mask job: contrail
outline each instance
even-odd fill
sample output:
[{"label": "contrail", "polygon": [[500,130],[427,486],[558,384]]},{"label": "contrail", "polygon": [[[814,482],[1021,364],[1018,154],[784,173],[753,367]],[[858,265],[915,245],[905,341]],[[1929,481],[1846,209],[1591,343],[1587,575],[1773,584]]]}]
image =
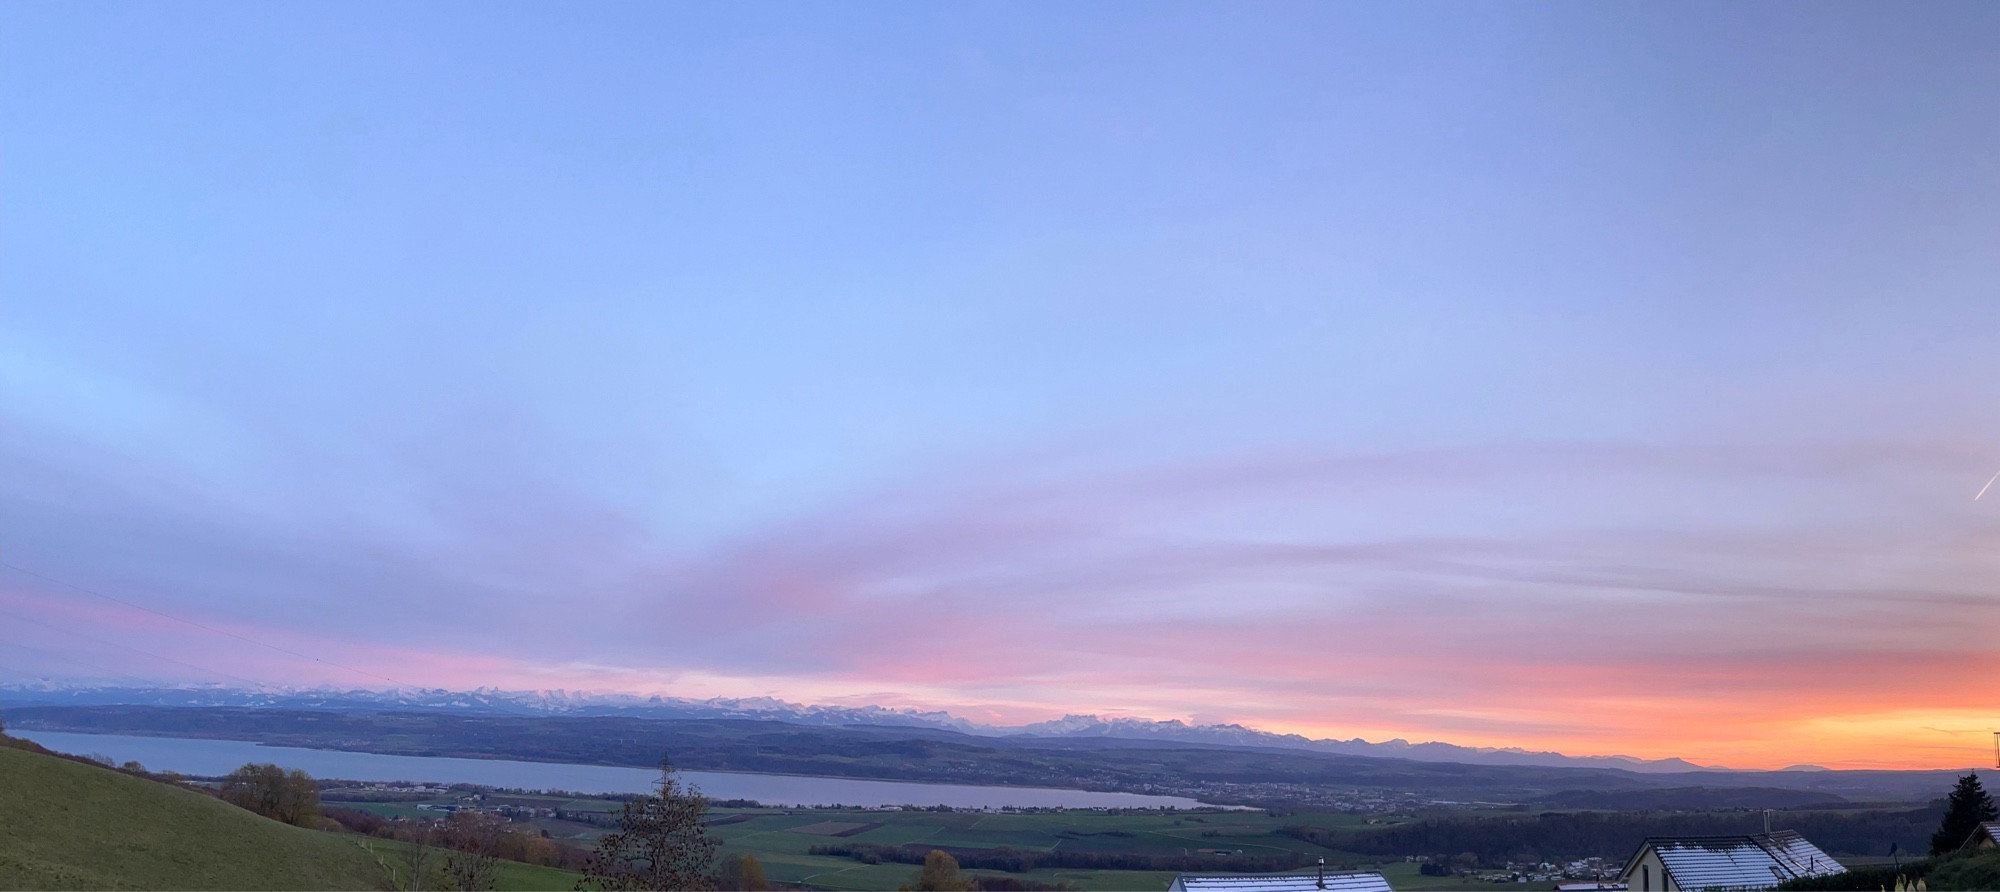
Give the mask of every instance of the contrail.
[{"label": "contrail", "polygon": [[1974,501],[1978,501],[1991,487],[1995,481],[2000,481],[2000,472],[1996,472],[1993,478],[1989,479],[1985,486],[1983,486],[1977,495],[1975,495]]}]

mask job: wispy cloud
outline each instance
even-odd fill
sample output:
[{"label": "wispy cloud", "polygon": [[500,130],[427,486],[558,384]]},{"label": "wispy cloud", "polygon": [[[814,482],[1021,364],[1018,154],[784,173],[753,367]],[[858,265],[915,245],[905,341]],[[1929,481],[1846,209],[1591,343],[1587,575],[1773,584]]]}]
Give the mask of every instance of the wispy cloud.
[{"label": "wispy cloud", "polygon": [[[2000,656],[1987,630],[2000,626],[2000,598],[1988,589],[2000,524],[1965,512],[1815,514],[1860,490],[1896,506],[1968,458],[1954,451],[1872,447],[1817,452],[1560,445],[1204,465],[1038,479],[970,473],[953,485],[929,479],[862,495],[676,555],[652,546],[637,522],[549,487],[446,492],[433,517],[465,520],[422,548],[380,530],[320,541],[259,529],[227,511],[104,495],[34,509],[71,550],[40,553],[52,573],[81,573],[134,599],[254,635],[297,641],[296,651],[426,684],[503,683],[829,698],[864,689],[890,700],[1028,719],[1069,711],[1217,717],[1315,734],[1449,738],[1460,742],[1768,760],[1797,723],[1900,709],[1952,715]],[[10,608],[101,636],[153,641],[159,658],[281,681],[355,682],[329,666],[246,649],[17,577]],[[123,518],[94,543],[137,542],[85,561],[86,518]],[[171,669],[112,648],[84,650],[140,675]],[[1867,744],[1823,741],[1821,762],[1860,753]],[[172,545],[173,564],[142,570],[131,562]],[[1723,517],[1690,517],[1689,501],[1713,504]],[[1660,736],[1662,725],[1705,730]],[[517,525],[508,510],[546,523]]]}]

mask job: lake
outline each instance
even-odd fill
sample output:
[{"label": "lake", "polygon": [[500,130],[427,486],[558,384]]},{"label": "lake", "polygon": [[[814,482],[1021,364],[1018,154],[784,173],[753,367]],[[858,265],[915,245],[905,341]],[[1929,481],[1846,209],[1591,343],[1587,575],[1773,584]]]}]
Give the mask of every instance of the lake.
[{"label": "lake", "polygon": [[[273,763],[318,777],[365,781],[464,783],[531,789],[556,789],[586,793],[633,793],[650,791],[659,772],[650,769],[520,761],[391,755],[273,746],[244,741],[52,732],[10,729],[7,734],[32,740],[54,750],[81,755],[101,754],[120,764],[136,760],[150,770],[201,776],[221,776],[249,762]],[[850,806],[943,805],[959,808],[1037,807],[1199,808],[1205,804],[1185,797],[1043,788],[939,784],[841,778],[723,772],[681,771],[682,779],[699,787],[710,799],[752,799],[768,805],[804,806],[841,804]]]}]

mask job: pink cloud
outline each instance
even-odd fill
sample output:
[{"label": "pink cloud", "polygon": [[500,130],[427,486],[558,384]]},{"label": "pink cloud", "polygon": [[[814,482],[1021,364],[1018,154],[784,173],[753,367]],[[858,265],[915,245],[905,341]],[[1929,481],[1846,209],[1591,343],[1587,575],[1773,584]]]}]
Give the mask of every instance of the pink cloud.
[{"label": "pink cloud", "polygon": [[[307,632],[273,603],[259,622],[200,620],[316,659],[299,659],[231,639],[162,644],[162,655],[258,679],[352,685],[357,679],[321,659],[418,685],[616,688],[678,694],[776,695],[811,701],[854,697],[1027,721],[1080,711],[1154,716],[1227,715],[1248,725],[1326,736],[1441,738],[1463,743],[1770,762],[1895,760],[1881,715],[1959,712],[1979,696],[1964,680],[1995,667],[2000,606],[1990,589],[2000,526],[1962,506],[1930,507],[1910,491],[1932,465],[1961,459],[1955,450],[1891,447],[1807,451],[1514,447],[1496,450],[1287,461],[1059,479],[982,478],[978,485],[912,487],[868,495],[677,558],[589,546],[582,553],[609,564],[575,591],[486,603],[451,570],[424,567],[417,578],[437,580],[437,603],[387,618],[385,635],[352,621]],[[42,589],[19,609],[134,641],[174,630]],[[1803,728],[1821,737],[1818,755],[1796,751]],[[1948,745],[1911,759],[1958,758]],[[565,566],[559,547],[535,560]]]}]

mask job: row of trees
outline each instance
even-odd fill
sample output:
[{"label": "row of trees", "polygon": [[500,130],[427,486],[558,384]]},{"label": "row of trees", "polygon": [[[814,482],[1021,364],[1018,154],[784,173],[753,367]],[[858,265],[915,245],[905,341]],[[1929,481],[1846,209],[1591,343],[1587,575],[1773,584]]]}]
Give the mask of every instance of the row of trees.
[{"label": "row of trees", "polygon": [[303,771],[295,770],[288,772],[274,764],[249,763],[226,776],[218,794],[223,800],[258,814],[287,824],[314,829],[321,827],[322,811],[317,783]]},{"label": "row of trees", "polygon": [[443,821],[430,823],[388,819],[371,812],[342,808],[328,808],[327,816],[353,832],[402,841],[441,847],[490,848],[497,858],[581,872],[589,857],[588,851],[553,840],[540,831],[494,817],[468,812],[458,813]]}]

